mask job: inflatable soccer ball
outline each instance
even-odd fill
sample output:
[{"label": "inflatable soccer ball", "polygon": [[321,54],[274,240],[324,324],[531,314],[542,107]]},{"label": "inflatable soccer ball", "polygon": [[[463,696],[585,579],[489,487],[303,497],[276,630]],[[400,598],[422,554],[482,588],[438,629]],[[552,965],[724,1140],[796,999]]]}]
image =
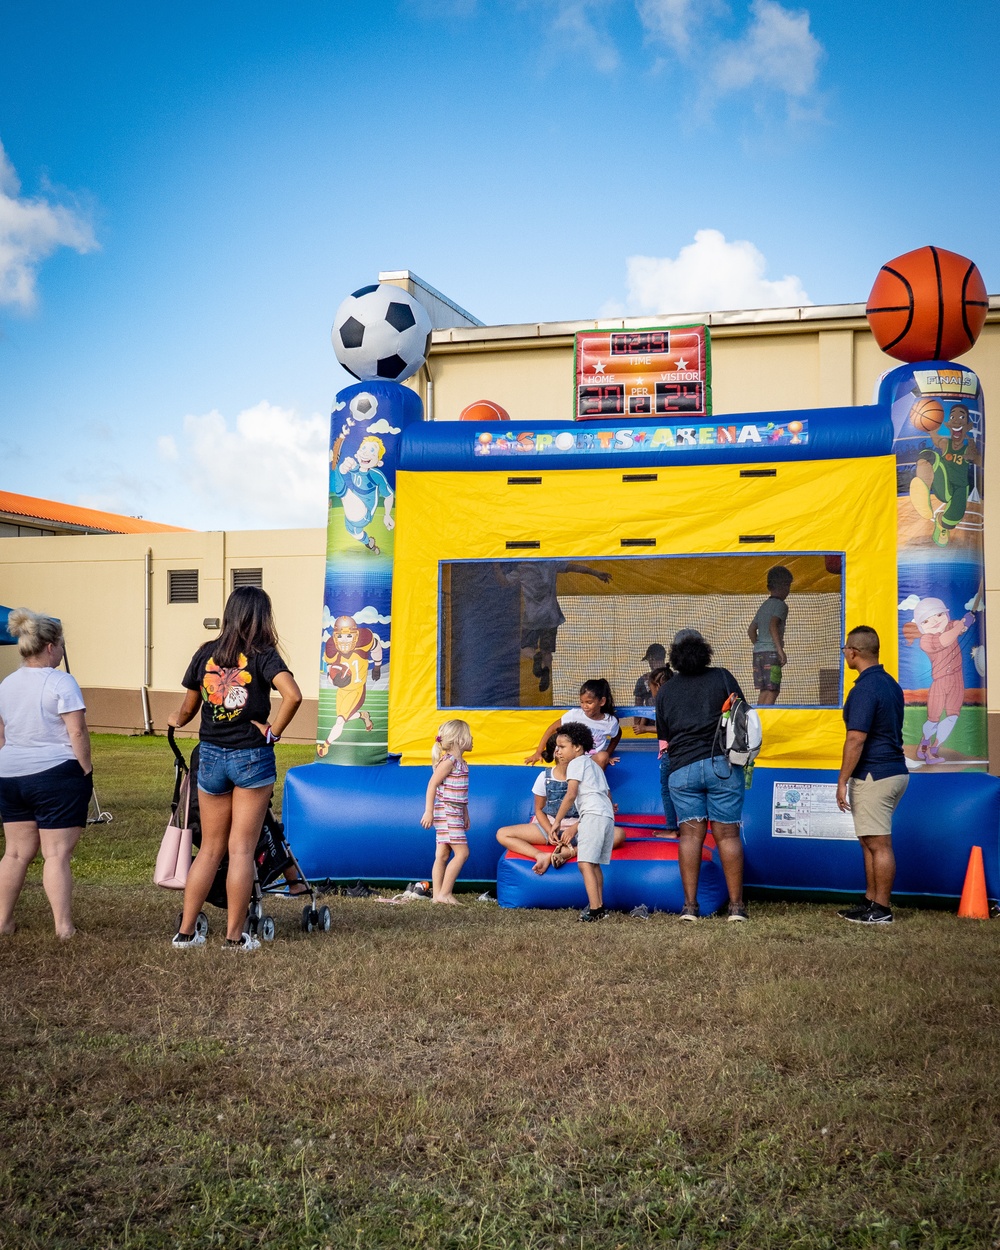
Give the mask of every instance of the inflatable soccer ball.
[{"label": "inflatable soccer ball", "polygon": [[353,376],[363,381],[378,379],[400,382],[413,375],[423,365],[429,346],[432,325],[427,311],[414,297],[401,288],[385,283],[362,288],[346,298],[337,310],[332,333],[333,346],[338,360]]}]

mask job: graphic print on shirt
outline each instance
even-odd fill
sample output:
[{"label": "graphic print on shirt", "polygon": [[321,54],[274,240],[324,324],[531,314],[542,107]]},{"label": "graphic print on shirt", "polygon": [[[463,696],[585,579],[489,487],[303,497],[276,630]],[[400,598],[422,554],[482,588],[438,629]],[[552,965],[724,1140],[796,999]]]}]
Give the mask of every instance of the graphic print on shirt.
[{"label": "graphic print on shirt", "polygon": [[212,719],[216,722],[227,722],[236,719],[246,704],[249,696],[247,689],[253,679],[247,669],[247,657],[241,653],[237,667],[223,667],[217,664],[211,655],[207,661],[202,683],[202,698],[211,708]]}]

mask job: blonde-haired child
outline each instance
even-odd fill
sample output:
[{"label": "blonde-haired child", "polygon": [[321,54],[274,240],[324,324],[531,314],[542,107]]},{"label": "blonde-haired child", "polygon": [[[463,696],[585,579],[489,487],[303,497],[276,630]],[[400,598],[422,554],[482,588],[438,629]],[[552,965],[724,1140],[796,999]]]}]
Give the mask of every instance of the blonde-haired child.
[{"label": "blonde-haired child", "polygon": [[448,720],[440,726],[432,751],[433,772],[426,791],[425,809],[420,823],[425,828],[435,827],[436,832],[436,852],[432,875],[434,903],[458,904],[453,892],[456,879],[469,854],[467,835],[469,827],[468,804],[468,766],[463,754],[472,749],[473,741],[470,727],[464,720]]}]

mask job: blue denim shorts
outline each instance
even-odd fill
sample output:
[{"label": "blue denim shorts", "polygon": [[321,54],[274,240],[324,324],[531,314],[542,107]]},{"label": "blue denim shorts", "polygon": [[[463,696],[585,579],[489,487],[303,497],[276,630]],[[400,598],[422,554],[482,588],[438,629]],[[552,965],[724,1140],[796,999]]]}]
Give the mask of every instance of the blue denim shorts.
[{"label": "blue denim shorts", "polygon": [[744,768],[732,766],[724,755],[691,763],[673,771],[669,777],[669,792],[679,821],[709,820],[724,823],[737,823],[741,821],[745,790]]},{"label": "blue denim shorts", "polygon": [[273,744],[247,749],[227,749],[202,741],[199,747],[198,775],[197,780],[198,788],[209,794],[219,796],[230,793],[234,788],[249,789],[263,788],[276,783],[276,764]]}]

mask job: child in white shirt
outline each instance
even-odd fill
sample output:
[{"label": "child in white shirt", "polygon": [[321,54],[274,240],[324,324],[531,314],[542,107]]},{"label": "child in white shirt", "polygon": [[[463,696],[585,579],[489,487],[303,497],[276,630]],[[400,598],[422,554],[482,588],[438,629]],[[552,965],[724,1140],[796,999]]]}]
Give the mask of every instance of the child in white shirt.
[{"label": "child in white shirt", "polygon": [[607,781],[603,771],[589,754],[593,749],[593,736],[585,725],[573,722],[561,726],[556,733],[555,759],[566,767],[567,790],[553,821],[553,832],[562,837],[561,823],[574,803],[579,813],[579,822],[576,828],[577,858],[587,893],[588,905],[578,919],[584,923],[604,919],[602,865],[610,862],[614,836],[614,810]]}]

